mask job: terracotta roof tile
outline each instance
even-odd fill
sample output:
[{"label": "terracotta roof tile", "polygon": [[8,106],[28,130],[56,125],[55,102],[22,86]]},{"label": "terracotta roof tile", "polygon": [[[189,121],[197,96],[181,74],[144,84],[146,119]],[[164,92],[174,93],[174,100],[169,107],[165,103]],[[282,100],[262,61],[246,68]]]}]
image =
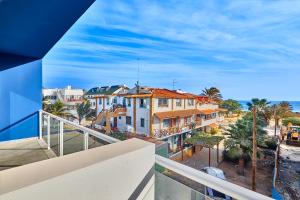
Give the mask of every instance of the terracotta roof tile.
[{"label": "terracotta roof tile", "polygon": [[210,114],[217,112],[216,110],[208,109],[204,110],[200,110],[200,113],[203,114],[207,115]]}]

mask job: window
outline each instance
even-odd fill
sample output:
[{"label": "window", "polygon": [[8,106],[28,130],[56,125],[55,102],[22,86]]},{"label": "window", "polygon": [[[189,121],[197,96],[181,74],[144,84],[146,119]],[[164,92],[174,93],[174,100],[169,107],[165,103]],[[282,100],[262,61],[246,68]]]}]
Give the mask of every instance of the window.
[{"label": "window", "polygon": [[127,106],[130,107],[131,107],[131,98],[128,98],[127,101]]},{"label": "window", "polygon": [[144,99],[140,99],[140,108],[146,108],[146,100]]},{"label": "window", "polygon": [[168,99],[164,98],[159,98],[158,101],[158,107],[168,107]]},{"label": "window", "polygon": [[121,120],[121,116],[119,116],[120,121]]},{"label": "window", "polygon": [[108,96],[106,99],[106,104],[109,105],[110,103],[110,98]]},{"label": "window", "polygon": [[145,119],[143,118],[141,118],[140,124],[141,122],[140,127],[145,127]]},{"label": "window", "polygon": [[102,98],[99,98],[99,105],[103,104],[102,103]]},{"label": "window", "polygon": [[163,122],[163,127],[170,127],[170,119],[164,119]]},{"label": "window", "polygon": [[194,104],[194,99],[188,99],[188,106],[193,106]]},{"label": "window", "polygon": [[125,106],[126,108],[126,98],[123,98],[122,103],[124,108]]},{"label": "window", "polygon": [[127,125],[131,125],[131,117],[130,116],[126,116],[126,123]]},{"label": "window", "polygon": [[113,103],[116,104],[117,104],[117,97],[114,97],[113,99]]},{"label": "window", "polygon": [[182,100],[180,99],[176,99],[176,106],[181,106],[182,104]]}]

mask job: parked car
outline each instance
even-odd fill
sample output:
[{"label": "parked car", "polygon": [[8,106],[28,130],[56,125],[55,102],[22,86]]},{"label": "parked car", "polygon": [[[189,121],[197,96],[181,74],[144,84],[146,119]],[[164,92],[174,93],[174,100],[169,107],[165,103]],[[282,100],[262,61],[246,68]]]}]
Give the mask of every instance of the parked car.
[{"label": "parked car", "polygon": [[[223,180],[225,180],[225,176],[224,172],[220,169],[213,167],[206,167],[200,170],[210,175],[214,176]],[[206,194],[211,197],[215,199],[220,199],[231,200],[232,198],[222,193],[211,188],[206,187],[205,190],[206,190]]]}]

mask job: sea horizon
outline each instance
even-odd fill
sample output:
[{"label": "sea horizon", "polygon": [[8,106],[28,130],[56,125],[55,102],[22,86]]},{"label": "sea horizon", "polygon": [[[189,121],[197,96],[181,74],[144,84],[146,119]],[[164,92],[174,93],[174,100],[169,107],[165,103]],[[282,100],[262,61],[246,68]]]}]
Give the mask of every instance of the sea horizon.
[{"label": "sea horizon", "polygon": [[[295,112],[300,112],[300,101],[286,101],[289,102],[290,103],[292,107],[292,111]],[[247,103],[251,101],[252,100],[237,100],[242,106],[242,110],[244,111],[248,110],[248,108]],[[272,101],[273,100],[269,101],[271,104],[271,105],[279,103],[283,101],[284,101],[286,100],[276,100]]]}]

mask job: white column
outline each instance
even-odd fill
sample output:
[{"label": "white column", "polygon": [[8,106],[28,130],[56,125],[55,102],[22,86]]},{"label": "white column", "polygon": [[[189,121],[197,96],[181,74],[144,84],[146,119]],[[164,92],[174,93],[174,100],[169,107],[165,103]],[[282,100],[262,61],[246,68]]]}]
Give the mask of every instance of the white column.
[{"label": "white column", "polygon": [[42,111],[39,111],[39,139],[42,139],[42,130],[43,120],[42,115]]},{"label": "white column", "polygon": [[86,132],[84,132],[84,150],[87,150],[88,148],[88,144],[89,134]]},{"label": "white column", "polygon": [[48,149],[49,151],[51,146],[50,145],[50,126],[51,128],[50,119],[50,115],[48,115],[47,118],[47,137]]},{"label": "white column", "polygon": [[60,125],[59,140],[59,144],[60,152],[60,156],[63,156],[63,131],[64,125],[63,121],[60,121]]}]

